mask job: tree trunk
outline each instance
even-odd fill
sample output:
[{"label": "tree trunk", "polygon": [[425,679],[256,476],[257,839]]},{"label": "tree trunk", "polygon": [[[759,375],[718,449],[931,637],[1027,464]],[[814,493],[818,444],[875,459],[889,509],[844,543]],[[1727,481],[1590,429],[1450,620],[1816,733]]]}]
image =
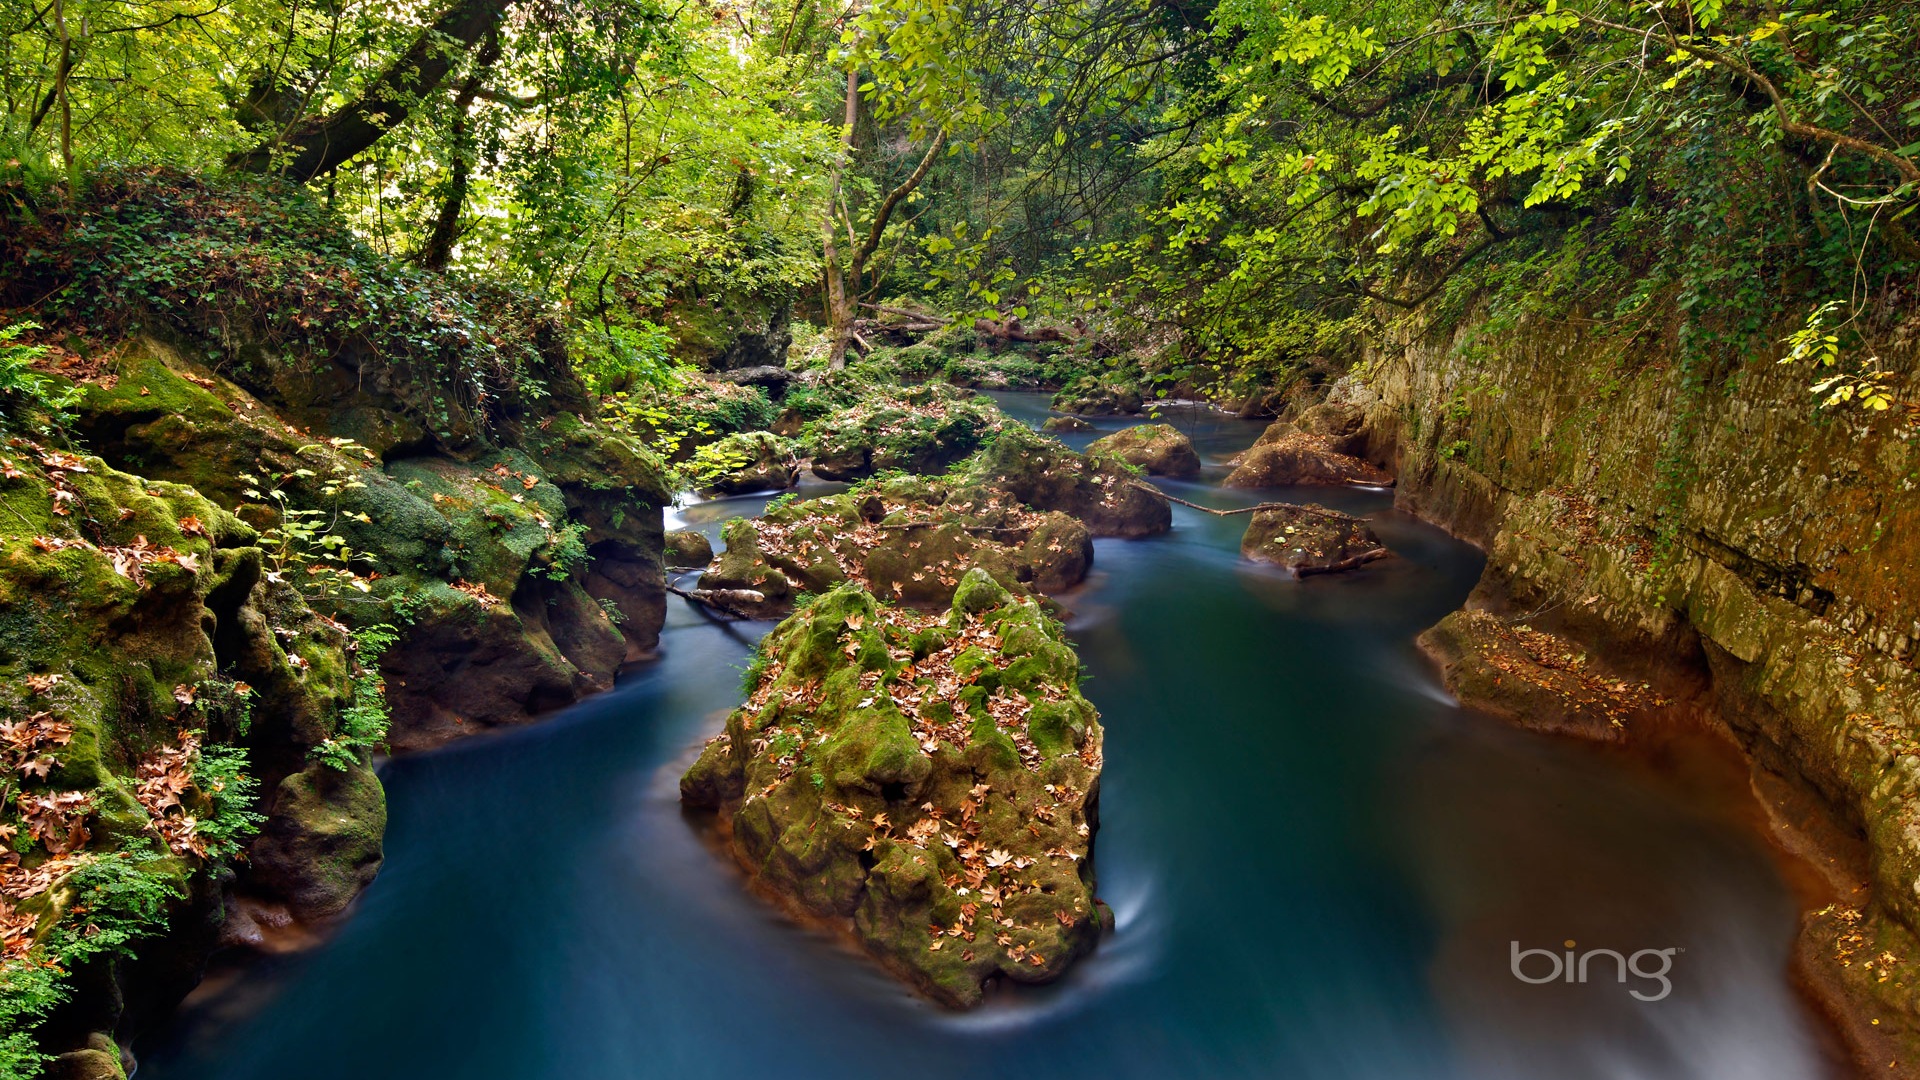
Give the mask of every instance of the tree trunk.
[{"label": "tree trunk", "polygon": [[416,261],[422,268],[438,271],[446,269],[460,234],[459,221],[468,189],[475,150],[468,113],[485,78],[501,51],[498,32],[489,36],[455,99],[450,127],[451,159],[447,183],[433,228],[416,255]]},{"label": "tree trunk", "polygon": [[437,89],[457,65],[460,53],[496,32],[512,0],[456,0],[396,61],[356,99],[331,115],[298,121],[272,140],[229,160],[230,166],[252,172],[276,171],[299,183],[327,175],[368,148],[407,119],[415,102]]},{"label": "tree trunk", "polygon": [[823,255],[826,277],[826,304],[830,325],[829,368],[839,370],[845,367],[845,354],[853,339],[855,308],[840,265],[837,246],[835,212],[840,200],[844,173],[850,164],[858,102],[858,79],[855,70],[847,73],[842,149],[835,166],[823,228]]}]

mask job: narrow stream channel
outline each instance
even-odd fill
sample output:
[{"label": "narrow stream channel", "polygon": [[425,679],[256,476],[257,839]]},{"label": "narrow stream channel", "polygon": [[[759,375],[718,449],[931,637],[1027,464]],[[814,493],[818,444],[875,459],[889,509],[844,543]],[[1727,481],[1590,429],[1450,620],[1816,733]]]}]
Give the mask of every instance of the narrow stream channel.
[{"label": "narrow stream channel", "polygon": [[[955,1016],[925,1004],[842,945],[790,925],[752,895],[679,810],[676,782],[695,749],[738,700],[739,665],[764,624],[717,625],[675,600],[663,638],[663,658],[609,693],[532,727],[389,763],[383,771],[392,810],[385,869],[347,923],[325,945],[211,982],[144,1051],[140,1076],[182,1080],[458,1077],[464,1080],[618,1080],[633,1077],[1202,1077],[1798,1080],[1831,1075],[1817,1027],[1786,982],[1796,903],[1762,843],[1704,788],[1584,746],[1524,733],[1452,705],[1412,638],[1464,599],[1481,569],[1478,551],[1392,509],[1391,492],[1271,492],[1368,515],[1397,556],[1350,575],[1294,581],[1239,560],[1240,519],[1175,508],[1175,532],[1149,541],[1099,541],[1094,579],[1064,601],[1108,735],[1096,867],[1119,930],[1060,984],[999,995],[977,1012]],[[1570,939],[1579,951],[1672,949],[1669,996],[1650,1002],[1659,985],[1597,959],[1586,982],[1527,985],[1509,971],[1512,946],[1558,950]],[[1216,506],[1249,505],[1258,495],[1218,489],[1219,461],[1252,441],[1260,426],[1177,408],[1164,417],[1191,431],[1211,466],[1200,482],[1168,485],[1180,497]],[[709,529],[764,502],[742,498],[690,507],[682,520]],[[1045,414],[1042,395],[995,394],[1004,409],[1032,424]]]}]

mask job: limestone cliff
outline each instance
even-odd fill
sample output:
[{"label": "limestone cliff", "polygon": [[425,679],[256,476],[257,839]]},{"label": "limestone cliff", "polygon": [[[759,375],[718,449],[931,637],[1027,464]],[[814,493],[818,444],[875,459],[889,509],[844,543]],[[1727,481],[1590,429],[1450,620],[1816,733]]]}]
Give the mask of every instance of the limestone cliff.
[{"label": "limestone cliff", "polygon": [[[1853,1041],[1880,1074],[1920,1036],[1920,802],[1920,746],[1913,729],[1920,716],[1920,585],[1919,445],[1909,416],[1818,410],[1806,372],[1757,355],[1731,374],[1691,373],[1673,342],[1609,337],[1595,324],[1519,325],[1493,335],[1469,326],[1437,333],[1410,321],[1333,392],[1331,403],[1365,412],[1369,454],[1396,469],[1400,504],[1485,546],[1490,560],[1471,606],[1526,613],[1531,624],[1594,645],[1612,671],[1642,679],[1723,722],[1756,765],[1756,791],[1812,793],[1840,827],[1866,841],[1865,889],[1810,917],[1803,942],[1802,976],[1862,1018]],[[1911,398],[1914,360],[1906,355],[1896,367]]]}]

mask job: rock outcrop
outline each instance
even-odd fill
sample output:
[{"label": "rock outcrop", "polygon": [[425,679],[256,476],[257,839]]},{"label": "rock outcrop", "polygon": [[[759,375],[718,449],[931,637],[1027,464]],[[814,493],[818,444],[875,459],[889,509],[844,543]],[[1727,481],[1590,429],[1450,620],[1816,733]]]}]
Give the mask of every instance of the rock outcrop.
[{"label": "rock outcrop", "polygon": [[684,529],[667,531],[664,536],[664,560],[667,567],[673,569],[687,569],[703,567],[713,560],[713,547],[706,535],[696,530]]},{"label": "rock outcrop", "polygon": [[[0,453],[0,739],[0,766],[19,780],[0,817],[10,842],[0,856],[0,963],[61,963],[79,990],[43,1037],[48,1052],[119,1061],[115,1043],[132,1039],[123,1017],[170,1004],[169,987],[191,984],[214,939],[193,929],[218,927],[226,862],[247,849],[252,812],[266,820],[237,886],[308,922],[338,914],[381,863],[385,799],[346,718],[365,673],[346,627],[317,613],[280,573],[259,532],[189,487],[121,473],[97,457],[82,457],[15,438]],[[104,908],[86,919],[133,927],[167,912],[180,931],[143,954],[143,978],[108,955],[64,960],[82,903]],[[169,897],[159,913],[111,907],[142,878]]]},{"label": "rock outcrop", "polygon": [[786,439],[767,431],[752,431],[733,434],[701,448],[694,458],[694,467],[702,493],[710,495],[732,495],[784,490],[793,486],[798,478],[800,462],[792,444]]},{"label": "rock outcrop", "polygon": [[[78,430],[106,459],[188,485],[260,529],[276,528],[287,510],[323,512],[330,531],[344,539],[389,621],[405,635],[385,661],[395,713],[394,745],[405,749],[434,745],[478,727],[515,723],[608,686],[621,665],[651,654],[664,613],[660,510],[668,498],[659,461],[637,444],[565,413],[524,429],[512,444],[451,454],[407,431],[404,413],[383,413],[372,405],[356,413],[352,429],[375,443],[295,429],[272,406],[165,344],[130,341],[111,365],[79,378]],[[360,619],[364,603],[340,613]]]},{"label": "rock outcrop", "polygon": [[1097,713],[1078,691],[1078,661],[1056,625],[1032,599],[1016,599],[979,568],[967,572],[944,616],[888,607],[854,584],[829,591],[772,631],[761,645],[748,698],[681,781],[682,799],[723,815],[733,852],[755,881],[797,912],[845,926],[872,956],[946,1005],[975,1005],[989,979],[1040,983],[1056,978],[1096,944],[1107,918],[1094,896],[1091,861],[1103,743]]},{"label": "rock outcrop", "polygon": [[997,486],[1037,510],[1062,512],[1083,521],[1095,536],[1134,538],[1166,532],[1171,528],[1171,504],[1136,481],[1131,472],[1115,461],[1075,453],[1058,441],[1020,426],[1010,426],[966,464],[965,475],[976,484]]},{"label": "rock outcrop", "polygon": [[1151,475],[1181,478],[1198,475],[1202,464],[1190,438],[1183,432],[1169,424],[1144,424],[1131,427],[1096,440],[1087,447],[1087,454],[1116,458]]},{"label": "rock outcrop", "polygon": [[1009,589],[1055,593],[1083,580],[1094,557],[1088,527],[1066,514],[1032,510],[998,489],[961,484],[946,478],[897,477],[867,482],[844,494],[771,507],[762,518],[730,520],[723,534],[727,546],[702,579],[701,586],[761,600],[743,599],[734,606],[762,618],[783,615],[803,593],[821,594],[845,582],[857,582],[890,602],[945,607],[967,568],[980,567]]},{"label": "rock outcrop", "polygon": [[[1722,720],[1753,761],[1756,791],[1791,790],[1827,813],[1831,832],[1863,838],[1873,855],[1861,899],[1846,896],[1808,918],[1800,951],[1803,981],[1827,994],[1864,1060],[1885,1075],[1888,1060],[1913,1061],[1920,1046],[1920,892],[1920,772],[1908,766],[1920,750],[1920,593],[1910,586],[1920,555],[1919,445],[1897,414],[1816,409],[1807,371],[1753,356],[1726,385],[1690,383],[1680,366],[1663,361],[1677,345],[1606,336],[1586,325],[1529,322],[1469,349],[1470,325],[1442,335],[1410,323],[1376,350],[1367,384],[1336,386],[1339,397],[1366,410],[1370,454],[1397,458],[1400,504],[1485,546],[1489,561],[1470,607],[1545,614],[1527,621],[1592,651],[1629,683],[1648,682],[1681,705]],[[1440,635],[1458,643],[1457,683],[1511,650],[1442,628]],[[1885,357],[1898,396],[1912,397],[1918,380],[1911,351]]]},{"label": "rock outcrop", "polygon": [[1251,560],[1276,564],[1299,576],[1348,571],[1390,554],[1364,520],[1311,504],[1296,506],[1279,506],[1258,510],[1252,515],[1240,546],[1243,556]]},{"label": "rock outcrop", "polygon": [[1340,451],[1338,441],[1331,436],[1288,430],[1270,439],[1266,437],[1239,457],[1234,470],[1224,482],[1226,487],[1255,488],[1301,485],[1391,485],[1394,481],[1391,475],[1366,460]]}]

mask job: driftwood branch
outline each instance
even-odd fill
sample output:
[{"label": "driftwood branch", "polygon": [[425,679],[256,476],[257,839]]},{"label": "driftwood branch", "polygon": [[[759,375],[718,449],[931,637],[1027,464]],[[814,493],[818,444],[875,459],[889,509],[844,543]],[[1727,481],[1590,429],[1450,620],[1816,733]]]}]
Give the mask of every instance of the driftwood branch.
[{"label": "driftwood branch", "polygon": [[1225,510],[1208,507],[1173,496],[1152,485],[1137,480],[1132,482],[1137,487],[1151,494],[1177,504],[1215,516],[1227,517],[1254,513],[1265,510],[1290,510],[1338,521],[1355,520],[1353,516],[1299,504],[1279,502],[1264,502],[1248,507]]},{"label": "driftwood branch", "polygon": [[736,619],[753,620],[762,617],[746,605],[765,604],[766,596],[756,590],[706,589],[683,589],[668,583],[666,591],[695,604]]}]

